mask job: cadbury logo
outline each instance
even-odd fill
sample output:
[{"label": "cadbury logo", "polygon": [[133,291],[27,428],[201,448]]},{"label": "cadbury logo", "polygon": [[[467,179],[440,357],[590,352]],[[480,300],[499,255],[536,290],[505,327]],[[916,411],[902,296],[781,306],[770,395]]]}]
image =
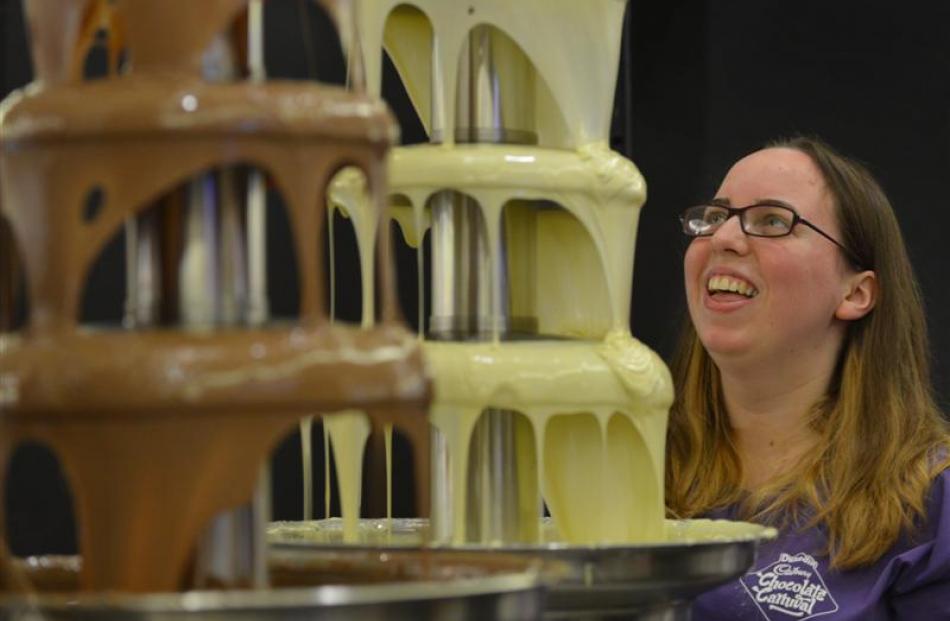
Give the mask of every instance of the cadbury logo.
[{"label": "cadbury logo", "polygon": [[768,621],[779,621],[787,619],[798,619],[802,621],[837,611],[838,606],[825,584],[818,570],[818,563],[812,556],[802,553],[791,555],[782,553],[777,561],[757,571],[748,573],[740,579],[741,584]]}]

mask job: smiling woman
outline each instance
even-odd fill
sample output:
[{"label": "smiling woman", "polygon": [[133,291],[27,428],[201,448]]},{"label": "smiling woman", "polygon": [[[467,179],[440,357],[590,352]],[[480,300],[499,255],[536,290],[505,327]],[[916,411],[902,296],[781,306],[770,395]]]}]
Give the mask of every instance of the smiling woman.
[{"label": "smiling woman", "polygon": [[950,619],[950,461],[950,435],[931,396],[925,323],[919,293],[892,208],[878,184],[863,167],[815,139],[798,138],[769,146],[738,161],[725,177],[713,201],[683,213],[684,233],[693,238],[683,262],[690,319],[674,367],[678,395],[670,417],[667,487],[668,509],[679,517],[707,516],[766,521],[780,528],[780,538],[764,547],[755,568],[740,580],[699,598],[694,615],[697,621],[826,617],[830,619]]}]

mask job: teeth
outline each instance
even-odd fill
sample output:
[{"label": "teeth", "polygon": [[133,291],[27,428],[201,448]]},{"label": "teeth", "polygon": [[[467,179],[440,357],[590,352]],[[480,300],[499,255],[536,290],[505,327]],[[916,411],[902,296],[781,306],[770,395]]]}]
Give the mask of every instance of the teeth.
[{"label": "teeth", "polygon": [[708,291],[713,292],[719,291],[736,293],[751,298],[755,297],[758,292],[752,285],[742,280],[728,276],[714,276],[707,282],[707,287]]}]

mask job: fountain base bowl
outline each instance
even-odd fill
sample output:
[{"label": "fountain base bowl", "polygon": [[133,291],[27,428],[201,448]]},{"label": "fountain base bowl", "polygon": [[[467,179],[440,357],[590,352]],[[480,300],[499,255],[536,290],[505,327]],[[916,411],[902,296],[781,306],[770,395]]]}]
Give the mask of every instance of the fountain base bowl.
[{"label": "fountain base bowl", "polygon": [[269,560],[271,581],[275,588],[144,594],[78,592],[78,583],[81,561],[78,557],[36,557],[17,561],[12,571],[34,590],[28,593],[0,596],[0,621],[365,621],[371,619],[406,621],[453,621],[457,619],[493,619],[512,621],[542,618],[545,591],[537,562],[509,555],[490,557],[465,553],[431,555],[425,550],[380,552],[366,549],[341,551],[319,550],[278,552]]},{"label": "fountain base bowl", "polygon": [[[517,556],[542,562],[550,586],[544,619],[598,619],[602,618],[655,619],[688,619],[690,602],[700,594],[741,576],[753,565],[760,544],[777,536],[774,529],[750,523],[719,520],[666,520],[664,540],[650,543],[614,545],[570,545],[556,541],[556,529],[549,519],[545,519],[541,528],[545,543],[493,545],[466,544],[461,546],[427,545],[424,549],[435,555],[465,552],[469,554]],[[317,553],[321,551],[370,549],[382,551],[418,549],[428,540],[428,521],[420,519],[360,520],[359,542],[351,544],[343,542],[341,519],[330,519],[307,522],[280,522],[270,525],[268,536],[273,555]]]}]

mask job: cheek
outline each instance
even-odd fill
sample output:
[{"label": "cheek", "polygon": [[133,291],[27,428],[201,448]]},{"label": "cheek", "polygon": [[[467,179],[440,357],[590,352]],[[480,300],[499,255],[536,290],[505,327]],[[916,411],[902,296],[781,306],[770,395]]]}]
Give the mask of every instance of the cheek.
[{"label": "cheek", "polygon": [[838,295],[840,286],[838,274],[834,262],[823,255],[787,257],[770,265],[762,265],[763,271],[767,270],[769,279],[772,284],[771,291],[776,298],[772,313],[776,318],[781,317],[783,321],[792,321],[799,315],[803,321],[809,317],[821,323],[831,319],[838,302]]},{"label": "cheek", "polygon": [[697,284],[706,265],[709,253],[707,240],[697,239],[691,242],[686,251],[684,258],[684,284],[685,296],[689,313],[694,323],[698,320],[697,315],[701,294],[701,288]]},{"label": "cheek", "polygon": [[695,284],[705,265],[708,257],[708,240],[700,239],[694,239],[687,248],[684,258],[684,280],[687,296],[689,295],[691,287]]}]

